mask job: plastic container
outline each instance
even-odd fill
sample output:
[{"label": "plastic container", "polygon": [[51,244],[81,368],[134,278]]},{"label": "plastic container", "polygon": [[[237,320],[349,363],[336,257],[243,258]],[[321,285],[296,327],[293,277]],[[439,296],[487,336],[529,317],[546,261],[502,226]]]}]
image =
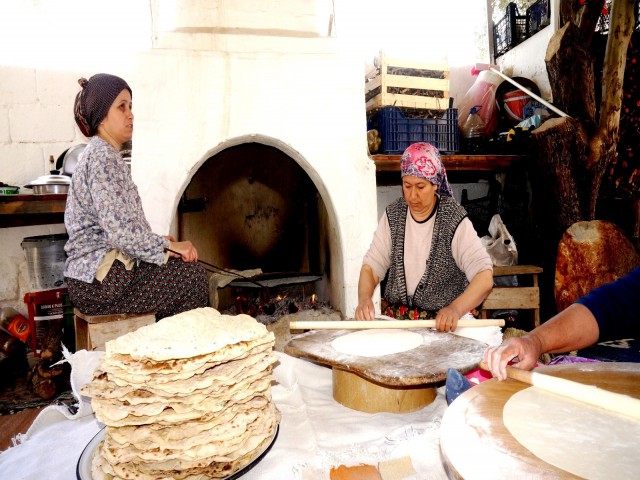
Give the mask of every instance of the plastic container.
[{"label": "plastic container", "polygon": [[28,271],[30,279],[30,291],[36,291],[49,290],[66,286],[64,280],[64,270],[66,259],[66,254],[64,247],[69,237],[65,234],[48,235],[23,238],[21,245],[26,254],[27,260]]},{"label": "plastic container", "polygon": [[376,129],[381,139],[381,144],[378,153],[387,154],[402,154],[407,147],[416,142],[427,142],[438,148],[442,154],[449,154],[456,153],[459,148],[458,110],[454,108],[445,109],[441,118],[407,118],[398,107],[386,106],[373,113],[368,120],[368,130]]},{"label": "plastic container", "polygon": [[457,105],[460,113],[458,120],[458,124],[461,129],[466,120],[471,107],[481,105],[482,107],[479,111],[486,128],[485,134],[488,138],[495,133],[498,128],[499,118],[498,114],[500,107],[497,103],[497,94],[500,89],[501,84],[506,83],[501,76],[490,70],[484,70],[479,72],[475,81]]},{"label": "plastic container", "polygon": [[471,107],[469,115],[461,128],[461,132],[463,140],[463,152],[470,154],[477,154],[484,153],[487,141],[485,124],[479,113],[481,106],[477,105],[478,106]]},{"label": "plastic container", "polygon": [[31,330],[29,322],[26,318],[11,307],[5,307],[0,310],[0,326],[9,333],[20,340],[26,342],[30,334]]},{"label": "plastic container", "polygon": [[1,186],[0,184],[0,195],[15,195],[19,193],[20,187],[18,186],[14,186],[2,184]]}]

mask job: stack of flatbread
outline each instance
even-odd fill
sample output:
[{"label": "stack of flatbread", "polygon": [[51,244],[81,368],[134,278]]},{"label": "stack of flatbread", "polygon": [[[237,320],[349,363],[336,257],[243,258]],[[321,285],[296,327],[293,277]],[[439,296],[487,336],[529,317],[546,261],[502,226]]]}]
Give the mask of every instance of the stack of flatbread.
[{"label": "stack of flatbread", "polygon": [[104,439],[96,449],[92,458],[92,479],[136,479],[143,480],[172,479],[189,480],[226,477],[240,470],[260,454],[273,439],[280,418],[271,397],[272,367],[277,358],[273,353],[274,336],[267,328],[248,315],[226,316],[211,308],[199,308],[170,317],[108,342],[105,353],[91,383],[83,388],[82,393],[92,398],[92,405],[98,419],[106,425]]}]

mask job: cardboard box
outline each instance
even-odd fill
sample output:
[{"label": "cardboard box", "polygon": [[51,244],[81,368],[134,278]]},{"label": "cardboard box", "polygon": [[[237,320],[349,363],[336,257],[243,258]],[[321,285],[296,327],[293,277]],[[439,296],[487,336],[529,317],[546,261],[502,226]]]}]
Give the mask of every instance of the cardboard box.
[{"label": "cardboard box", "polygon": [[68,292],[66,288],[53,289],[26,293],[24,297],[24,301],[27,305],[30,326],[31,330],[30,341],[30,345],[35,355],[39,355],[42,338],[48,327],[48,322],[57,321],[62,322],[64,317],[63,301],[64,295]]}]

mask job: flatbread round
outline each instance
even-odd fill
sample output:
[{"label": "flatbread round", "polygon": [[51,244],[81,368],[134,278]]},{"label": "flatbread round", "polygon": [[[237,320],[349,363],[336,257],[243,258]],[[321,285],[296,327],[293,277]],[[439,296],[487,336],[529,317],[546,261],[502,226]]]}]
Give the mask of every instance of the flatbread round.
[{"label": "flatbread round", "polygon": [[274,437],[280,417],[271,396],[272,368],[278,357],[272,354],[274,335],[262,324],[247,315],[225,316],[210,308],[201,308],[170,317],[109,342],[92,382],[82,388],[82,393],[90,397],[96,418],[105,424],[104,438],[97,449],[92,462],[92,476],[97,479],[134,478],[141,480],[164,478],[183,480],[227,477],[251,462]]},{"label": "flatbread round", "polygon": [[336,350],[341,353],[366,357],[376,357],[398,353],[413,349],[423,344],[423,336],[418,333],[409,331],[402,329],[371,329],[367,330],[361,330],[338,337],[332,341],[332,347]]},{"label": "flatbread round", "polygon": [[580,477],[594,479],[635,478],[640,470],[640,458],[637,454],[637,441],[640,436],[640,422],[632,418],[538,389],[532,386],[514,394],[505,405],[503,413],[504,424],[510,432],[519,442],[540,459],[548,463]]},{"label": "flatbread round", "polygon": [[142,327],[135,331],[122,336],[105,344],[107,355],[129,355],[133,360],[149,359],[157,361],[176,359],[190,358],[215,352],[226,346],[257,339],[268,334],[265,326],[249,316],[242,314],[235,316],[222,315],[213,308],[207,307],[188,311],[162,320],[154,324]]}]

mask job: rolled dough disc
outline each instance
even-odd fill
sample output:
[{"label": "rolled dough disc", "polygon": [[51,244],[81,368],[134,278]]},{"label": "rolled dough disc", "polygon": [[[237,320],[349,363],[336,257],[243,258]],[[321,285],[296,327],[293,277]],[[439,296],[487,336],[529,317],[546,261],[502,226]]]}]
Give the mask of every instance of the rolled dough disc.
[{"label": "rolled dough disc", "polygon": [[636,478],[640,469],[640,457],[637,453],[640,434],[640,422],[631,418],[574,400],[531,387],[514,394],[504,406],[503,417],[505,426],[520,443],[540,459],[548,463],[580,477],[593,479]]},{"label": "rolled dough disc", "polygon": [[351,333],[335,338],[331,344],[334,349],[341,353],[366,357],[376,357],[408,351],[422,345],[423,341],[423,336],[418,333],[409,331],[402,329],[372,329],[368,330],[362,330]]}]

